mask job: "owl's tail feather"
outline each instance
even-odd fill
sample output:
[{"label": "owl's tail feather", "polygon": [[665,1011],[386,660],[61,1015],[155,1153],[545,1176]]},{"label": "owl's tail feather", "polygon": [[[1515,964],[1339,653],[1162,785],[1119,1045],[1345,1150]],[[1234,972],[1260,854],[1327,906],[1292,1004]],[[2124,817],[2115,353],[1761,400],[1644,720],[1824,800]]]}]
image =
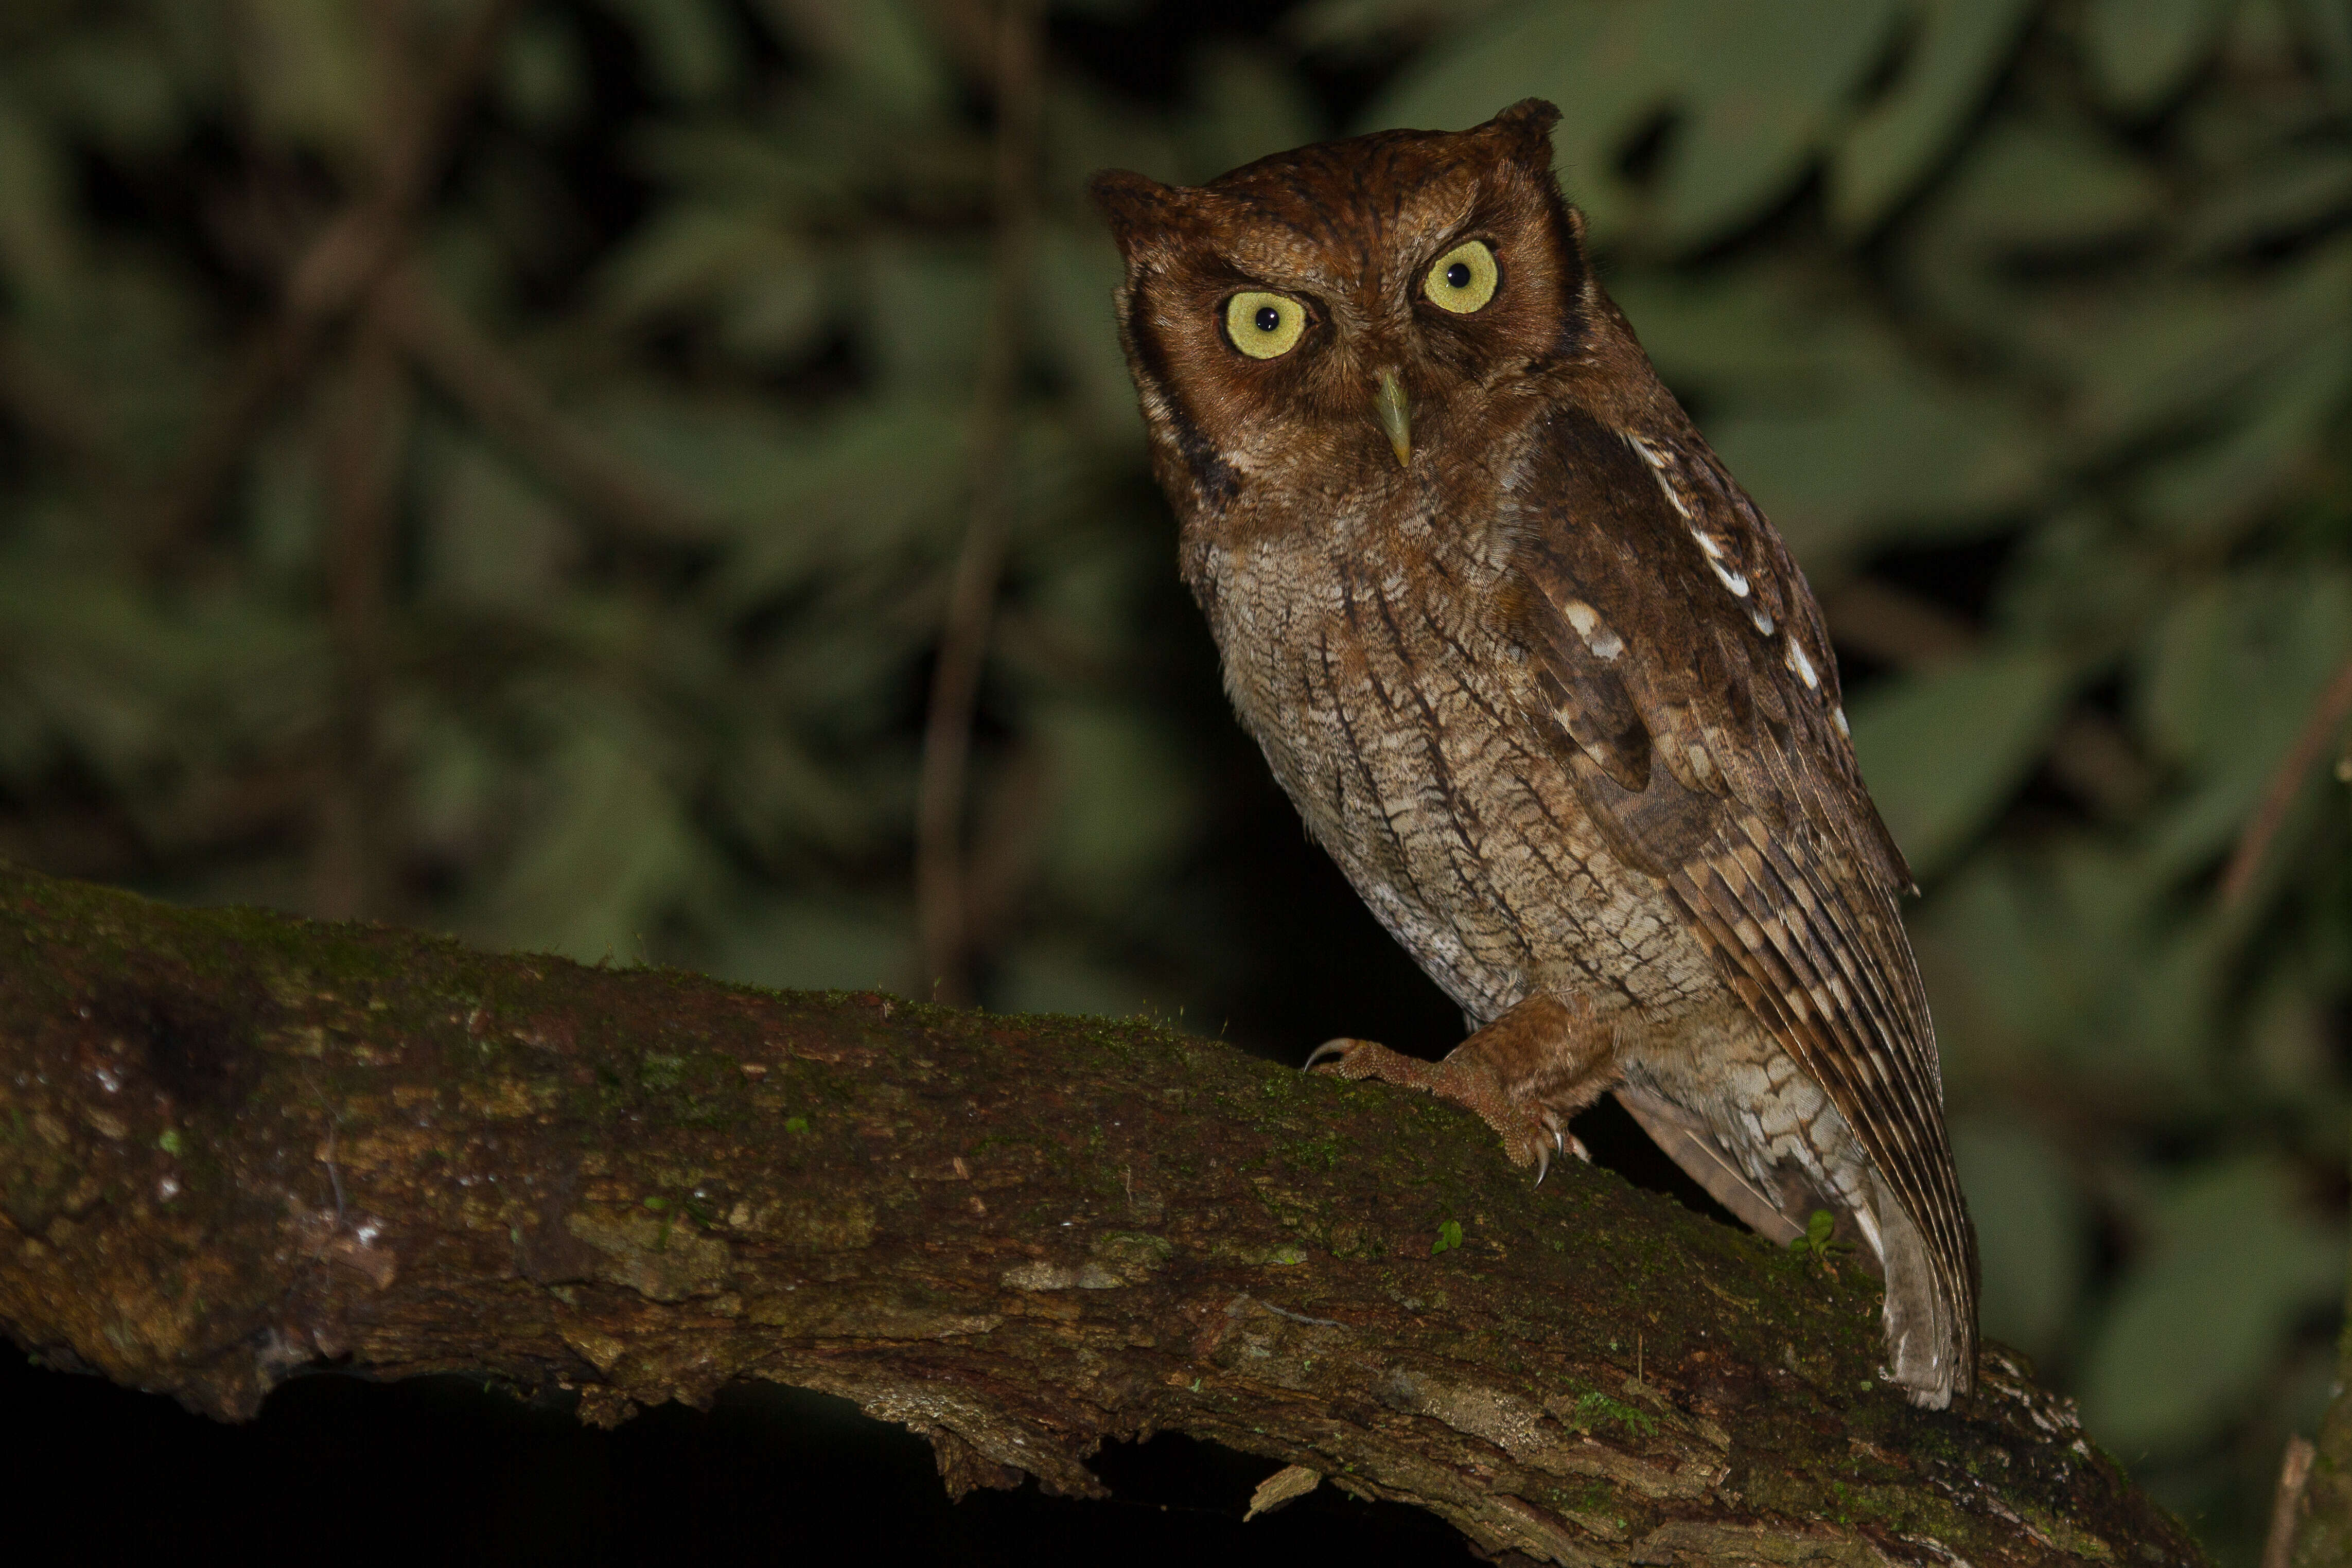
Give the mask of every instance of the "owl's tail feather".
[{"label": "owl's tail feather", "polygon": [[[1867,1175],[1869,1211],[1853,1212],[1855,1228],[1876,1257],[1885,1284],[1885,1323],[1893,1378],[1916,1406],[1948,1408],[1955,1393],[1968,1393],[1974,1366],[1973,1327],[1941,1281],[1924,1237],[1885,1179],[1873,1170]],[[1724,1207],[1769,1240],[1784,1244],[1805,1232],[1790,1213],[1809,1214],[1819,1197],[1807,1188],[1801,1198],[1772,1199],[1730,1160],[1701,1119],[1647,1090],[1622,1083],[1614,1090],[1620,1102],[1667,1155]]]},{"label": "owl's tail feather", "polygon": [[1783,1245],[1805,1233],[1802,1225],[1795,1222],[1727,1156],[1704,1121],[1656,1093],[1630,1084],[1619,1084],[1615,1096],[1664,1153],[1725,1208],[1767,1239]]},{"label": "owl's tail feather", "polygon": [[1885,1324],[1894,1378],[1915,1405],[1932,1409],[1948,1408],[1955,1392],[1968,1392],[1973,1369],[1973,1334],[1936,1270],[1930,1250],[1916,1224],[1886,1182],[1874,1169],[1869,1177],[1885,1280]]}]

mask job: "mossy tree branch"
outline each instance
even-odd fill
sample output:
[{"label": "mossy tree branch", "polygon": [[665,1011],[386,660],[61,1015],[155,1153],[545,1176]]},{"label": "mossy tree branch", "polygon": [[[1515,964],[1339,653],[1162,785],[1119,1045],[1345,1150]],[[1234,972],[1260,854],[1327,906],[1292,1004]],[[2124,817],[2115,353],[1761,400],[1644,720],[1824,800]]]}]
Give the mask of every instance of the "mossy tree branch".
[{"label": "mossy tree branch", "polygon": [[585,1419],[612,1424],[652,1401],[706,1402],[730,1379],[766,1379],[836,1394],[929,1437],[950,1490],[1018,1483],[1098,1495],[1085,1458],[1103,1441],[1177,1429],[1318,1475],[1354,1493],[1430,1508],[1488,1552],[1565,1563],[2197,1563],[2200,1553],[2011,1360],[1990,1352],[1976,1398],[1949,1413],[1917,1413],[1878,1378],[1877,1292],[1854,1271],[1775,1249],[1598,1171],[1570,1166],[1538,1189],[1466,1114],[1414,1094],[1318,1079],[1143,1023],[988,1016],[861,994],[766,994],[680,974],[489,955],[399,931],[175,907],[0,868],[0,1322],[21,1345],[230,1419],[247,1417],[288,1372],[323,1358],[386,1377],[460,1370],[577,1401]]}]

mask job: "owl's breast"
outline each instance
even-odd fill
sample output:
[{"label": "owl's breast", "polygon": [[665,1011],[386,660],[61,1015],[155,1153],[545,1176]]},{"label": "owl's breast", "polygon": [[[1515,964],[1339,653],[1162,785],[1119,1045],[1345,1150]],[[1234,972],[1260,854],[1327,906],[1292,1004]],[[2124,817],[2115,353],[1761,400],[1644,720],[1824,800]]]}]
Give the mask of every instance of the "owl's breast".
[{"label": "owl's breast", "polygon": [[1617,861],[1586,815],[1572,780],[1533,721],[1528,662],[1491,614],[1507,568],[1500,532],[1422,505],[1336,508],[1315,526],[1223,530],[1188,551],[1188,569],[1221,648],[1228,693],[1307,824],[1389,930],[1472,1017],[1491,1018],[1537,987],[1582,994],[1599,1007],[1671,1011],[1720,995],[1721,982],[1654,878]]}]

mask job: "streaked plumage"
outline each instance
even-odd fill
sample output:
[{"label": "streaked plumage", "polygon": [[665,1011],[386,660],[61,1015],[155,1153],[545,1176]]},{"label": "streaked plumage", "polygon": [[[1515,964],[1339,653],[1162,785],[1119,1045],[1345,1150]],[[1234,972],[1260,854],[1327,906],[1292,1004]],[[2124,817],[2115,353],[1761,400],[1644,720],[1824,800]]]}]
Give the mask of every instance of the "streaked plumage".
[{"label": "streaked plumage", "polygon": [[1297,150],[1188,190],[1112,173],[1095,184],[1129,263],[1119,311],[1161,481],[1183,521],[1183,570],[1216,633],[1234,704],[1311,829],[1386,926],[1481,1028],[1437,1069],[1347,1041],[1340,1070],[1431,1087],[1476,1106],[1525,1159],[1576,1109],[1612,1089],[1691,1174],[1761,1228],[1824,1203],[1850,1216],[1885,1265],[1891,1366],[1915,1400],[1938,1406],[1969,1385],[1974,1353],[1975,1245],[1945,1136],[1933,1027],[1895,902],[1911,879],[1856,773],[1825,626],[1783,544],[1667,393],[1582,256],[1580,226],[1549,173],[1551,108],[1530,101],[1463,134],[1395,132]]}]

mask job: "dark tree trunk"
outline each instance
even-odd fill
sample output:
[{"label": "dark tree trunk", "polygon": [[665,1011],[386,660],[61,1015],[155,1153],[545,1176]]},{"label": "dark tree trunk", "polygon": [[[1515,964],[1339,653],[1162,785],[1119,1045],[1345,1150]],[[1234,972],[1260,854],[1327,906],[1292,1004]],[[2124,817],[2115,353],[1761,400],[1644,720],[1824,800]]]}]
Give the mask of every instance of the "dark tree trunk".
[{"label": "dark tree trunk", "polygon": [[677,973],[483,954],[398,930],[310,924],[251,911],[187,911],[0,867],[0,1322],[22,1346],[229,1419],[247,1418],[288,1372],[322,1359],[387,1377],[462,1369],[540,1395],[575,1390],[583,1417],[607,1425],[663,1399],[703,1403],[731,1379],[765,1379],[839,1395],[929,1437],[951,1492],[1036,1478],[1052,1491],[1099,1494],[1085,1459],[1106,1439],[1181,1430],[1285,1465],[1260,1497],[1315,1481],[1433,1510],[1488,1552],[1565,1563],[2199,1563],[2201,1555],[2011,1356],[1988,1351],[1975,1397],[1948,1413],[1916,1412],[1879,1376],[1878,1292],[1855,1269],[1785,1252],[1573,1163],[1537,1188],[1471,1116],[1418,1095],[1305,1076],[1208,1041],[1129,1021],[985,1016],[866,994],[771,994]]}]

